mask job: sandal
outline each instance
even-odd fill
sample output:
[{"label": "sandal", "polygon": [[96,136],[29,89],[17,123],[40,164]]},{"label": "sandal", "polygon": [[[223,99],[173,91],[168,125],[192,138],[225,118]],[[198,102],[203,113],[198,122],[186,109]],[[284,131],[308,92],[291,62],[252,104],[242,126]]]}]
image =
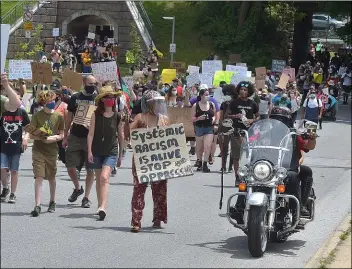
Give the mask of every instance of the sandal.
[{"label": "sandal", "polygon": [[132,226],[131,231],[133,233],[138,233],[140,229],[140,227],[136,226]]}]

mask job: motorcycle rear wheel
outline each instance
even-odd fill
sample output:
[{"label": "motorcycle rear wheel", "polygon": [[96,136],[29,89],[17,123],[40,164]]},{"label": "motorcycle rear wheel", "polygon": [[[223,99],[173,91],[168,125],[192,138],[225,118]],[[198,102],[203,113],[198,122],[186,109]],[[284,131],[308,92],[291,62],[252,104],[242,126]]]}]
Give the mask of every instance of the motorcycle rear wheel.
[{"label": "motorcycle rear wheel", "polygon": [[248,246],[250,254],[254,257],[262,257],[265,252],[267,244],[268,238],[268,234],[266,228],[265,229],[267,208],[260,206],[251,206],[249,211],[248,218]]}]

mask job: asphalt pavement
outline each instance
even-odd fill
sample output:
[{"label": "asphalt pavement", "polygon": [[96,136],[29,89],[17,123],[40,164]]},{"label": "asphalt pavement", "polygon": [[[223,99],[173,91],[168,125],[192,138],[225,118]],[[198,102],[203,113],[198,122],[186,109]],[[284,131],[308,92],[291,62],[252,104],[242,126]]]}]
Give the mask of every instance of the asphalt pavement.
[{"label": "asphalt pavement", "polygon": [[[147,189],[146,202],[142,224],[143,228],[139,234],[130,234],[132,184],[131,165],[132,152],[128,152],[117,175],[111,179],[107,217],[104,222],[96,221],[95,215],[97,203],[94,186],[91,198],[93,204],[90,209],[80,208],[81,196],[74,205],[66,201],[74,188],[64,167],[60,162],[57,177],[57,209],[55,213],[45,213],[49,202],[49,187],[47,181],[43,185],[42,214],[36,218],[31,217],[30,213],[34,206],[34,183],[31,161],[31,149],[27,150],[21,160],[21,167],[16,204],[1,203],[1,268],[17,267],[56,268],[84,267],[95,268],[131,267],[178,268],[184,267],[233,268],[301,268],[325,241],[351,209],[351,106],[340,106],[337,122],[323,122],[323,129],[317,131],[320,136],[315,150],[307,154],[304,162],[313,168],[316,194],[316,217],[314,222],[307,224],[306,229],[290,237],[287,242],[280,244],[269,243],[265,256],[259,259],[251,258],[247,248],[247,238],[243,232],[232,227],[224,216],[225,209],[219,210],[220,187],[220,158],[216,158],[215,164],[211,168],[212,172],[208,174],[197,172],[193,176],[168,180],[168,224],[161,230],[151,230],[153,205],[150,188]],[[233,186],[234,180],[233,175],[225,175],[225,199],[236,190]]]}]

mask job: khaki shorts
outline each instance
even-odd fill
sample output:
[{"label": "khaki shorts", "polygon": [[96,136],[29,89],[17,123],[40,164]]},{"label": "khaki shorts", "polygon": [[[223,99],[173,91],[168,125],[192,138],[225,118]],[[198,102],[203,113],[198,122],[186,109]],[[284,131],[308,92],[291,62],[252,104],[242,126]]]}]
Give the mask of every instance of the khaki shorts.
[{"label": "khaki shorts", "polygon": [[[88,161],[88,152],[87,139],[86,137],[80,138],[73,135],[68,136],[68,145],[66,151],[66,167],[69,168],[75,168],[81,166],[83,162],[86,163],[86,166],[89,165],[87,159]],[[86,167],[87,169],[90,167]]]},{"label": "khaki shorts", "polygon": [[42,153],[37,151],[33,151],[32,154],[32,164],[33,168],[34,178],[43,178],[49,180],[55,179],[57,171],[57,154],[48,156],[43,154]]},{"label": "khaki shorts", "polygon": [[242,145],[243,141],[242,137],[231,137],[231,153],[233,158],[235,159],[239,159],[241,155],[242,149]]}]

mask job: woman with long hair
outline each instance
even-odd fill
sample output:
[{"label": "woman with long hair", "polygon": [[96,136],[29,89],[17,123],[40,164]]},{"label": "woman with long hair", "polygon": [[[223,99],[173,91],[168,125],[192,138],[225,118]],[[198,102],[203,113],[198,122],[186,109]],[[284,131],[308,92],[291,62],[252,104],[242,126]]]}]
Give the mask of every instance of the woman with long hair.
[{"label": "woman with long hair", "polygon": [[[121,92],[115,92],[111,86],[108,85],[100,89],[100,94],[94,99],[97,106],[96,110],[92,115],[89,128],[89,132],[87,140],[88,150],[88,161],[93,164],[95,170],[96,182],[96,187],[98,203],[98,210],[99,220],[104,220],[106,216],[106,211],[110,177],[112,170],[116,165],[121,166],[123,139],[123,131],[121,118],[120,114],[116,111],[116,97],[121,95]],[[116,138],[118,135],[118,141]]]},{"label": "woman with long hair", "polygon": [[165,98],[166,100],[167,106],[170,107],[176,107],[177,105],[177,89],[175,87],[171,86],[167,93]]},{"label": "woman with long hair", "polygon": [[[195,166],[197,167],[197,171],[202,171],[207,173],[211,171],[210,170],[207,165],[209,160],[213,139],[214,127],[216,130],[218,126],[218,122],[216,122],[215,117],[216,111],[214,103],[209,101],[209,89],[201,89],[199,92],[198,100],[192,107],[191,113],[193,122],[195,126],[196,143],[196,147],[197,161]],[[202,159],[204,153],[204,159]]]},{"label": "woman with long hair", "polygon": [[[133,122],[131,124],[131,130],[139,128],[147,128],[159,126],[165,126],[170,125],[169,118],[165,116],[166,112],[165,98],[157,91],[149,90],[144,93],[141,101],[142,113],[136,115]],[[132,163],[132,168],[133,182],[134,186],[132,200],[131,204],[132,210],[131,232],[138,233],[141,227],[141,221],[145,204],[144,198],[147,184],[139,184],[135,163],[133,156]],[[151,185],[154,207],[153,228],[161,228],[161,222],[167,223],[167,180],[162,180],[164,181],[152,182]]]}]

